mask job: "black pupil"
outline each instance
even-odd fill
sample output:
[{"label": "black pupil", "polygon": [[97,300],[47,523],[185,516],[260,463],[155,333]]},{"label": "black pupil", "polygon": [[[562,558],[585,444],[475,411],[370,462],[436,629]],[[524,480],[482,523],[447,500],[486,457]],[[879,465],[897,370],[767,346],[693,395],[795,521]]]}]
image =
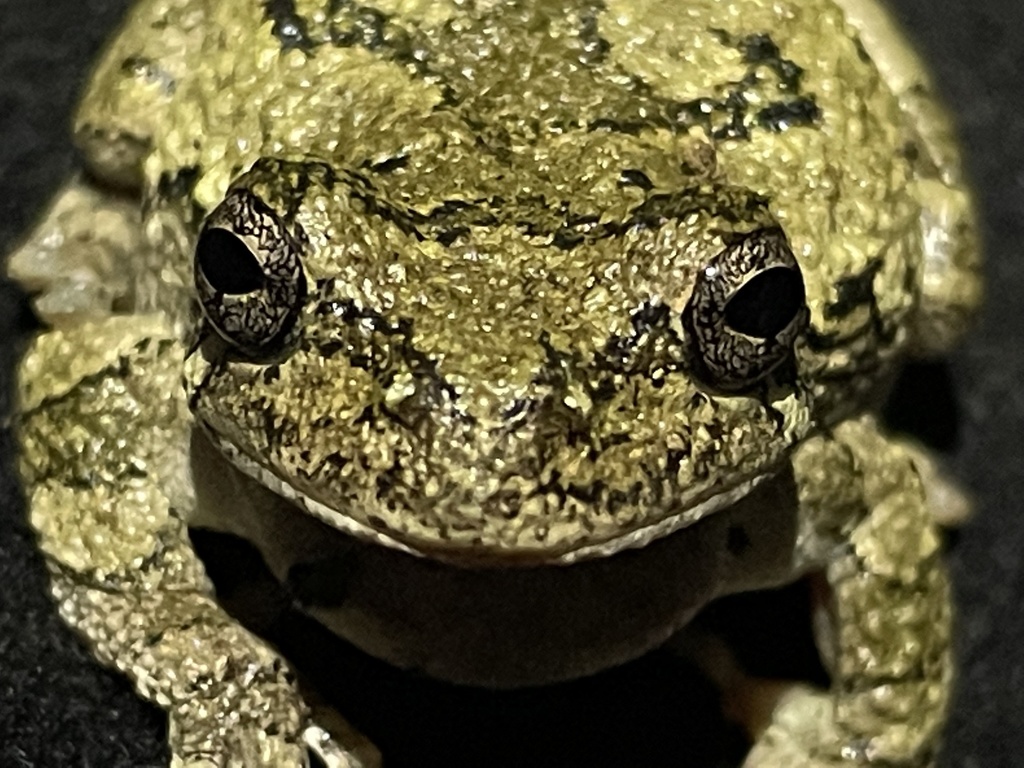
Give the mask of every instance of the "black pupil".
[{"label": "black pupil", "polygon": [[214,228],[203,231],[196,248],[196,254],[198,265],[206,279],[216,291],[224,294],[241,295],[251,293],[264,287],[265,277],[256,258],[245,244],[234,234],[224,229]]},{"label": "black pupil", "polygon": [[790,324],[804,304],[805,295],[803,282],[799,271],[786,267],[773,267],[753,277],[730,299],[725,308],[725,318],[729,327],[738,332],[751,337],[765,339],[773,338]]}]

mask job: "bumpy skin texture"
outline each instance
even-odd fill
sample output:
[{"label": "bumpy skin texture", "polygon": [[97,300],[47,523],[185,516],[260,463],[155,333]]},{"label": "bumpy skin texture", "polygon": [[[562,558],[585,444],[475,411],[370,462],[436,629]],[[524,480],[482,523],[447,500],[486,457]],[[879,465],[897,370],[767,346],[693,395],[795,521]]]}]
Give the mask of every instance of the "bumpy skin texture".
[{"label": "bumpy skin texture", "polygon": [[[638,654],[680,627],[703,599],[824,569],[834,595],[834,636],[822,638],[835,675],[833,692],[792,692],[750,756],[750,765],[926,764],[934,755],[949,686],[949,599],[923,484],[910,450],[886,439],[863,411],[906,353],[942,351],[978,301],[977,248],[954,145],[918,64],[872,1],[617,2],[220,2],[158,0],[138,5],[100,63],[75,123],[90,179],[70,181],[41,227],[11,261],[11,274],[39,292],[35,307],[53,329],[40,336],[21,366],[23,474],[63,615],[170,715],[175,762],[301,764],[303,740],[336,766],[356,760],[313,726],[282,660],[218,609],[184,532],[189,522],[250,534],[283,576],[286,545],[247,518],[245,501],[198,499],[189,469],[193,426],[243,473],[347,537],[467,568],[583,568],[594,557],[624,563],[622,550],[705,535],[744,496],[763,519],[795,520],[794,533],[748,563],[732,562],[723,539],[691,591],[632,642],[592,656],[606,664]],[[729,335],[721,360],[743,374],[727,383],[702,356],[693,310],[721,255],[754,237],[779,248],[768,261],[798,268],[803,282],[776,365],[757,368],[769,344]],[[241,262],[203,245],[214,229],[248,249]],[[794,481],[791,504],[750,493],[782,479]],[[244,290],[222,283],[244,267],[263,274]],[[321,618],[344,635],[345,618]]]}]

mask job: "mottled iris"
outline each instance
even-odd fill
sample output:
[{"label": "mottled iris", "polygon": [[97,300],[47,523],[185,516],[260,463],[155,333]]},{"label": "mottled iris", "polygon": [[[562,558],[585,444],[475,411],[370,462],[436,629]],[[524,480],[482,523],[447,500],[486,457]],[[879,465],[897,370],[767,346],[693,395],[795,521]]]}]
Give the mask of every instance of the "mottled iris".
[{"label": "mottled iris", "polygon": [[210,215],[204,225],[196,245],[194,264],[195,286],[206,318],[220,336],[244,353],[252,355],[258,354],[279,343],[293,327],[306,294],[306,281],[301,261],[301,246],[277,215],[252,192],[238,190],[231,193]]},{"label": "mottled iris", "polygon": [[708,264],[699,275],[690,301],[684,313],[684,321],[693,342],[695,368],[707,383],[725,390],[742,390],[765,378],[791,355],[794,341],[806,325],[807,317],[803,277],[783,232],[778,228],[759,230],[738,238]]}]

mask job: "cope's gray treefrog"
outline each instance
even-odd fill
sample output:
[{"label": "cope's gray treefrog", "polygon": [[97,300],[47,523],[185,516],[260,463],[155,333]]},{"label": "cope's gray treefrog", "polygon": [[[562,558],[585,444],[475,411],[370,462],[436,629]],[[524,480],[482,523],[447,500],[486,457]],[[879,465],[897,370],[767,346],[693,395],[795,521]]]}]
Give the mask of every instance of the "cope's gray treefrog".
[{"label": "cope's gray treefrog", "polygon": [[[142,0],[98,64],[74,124],[87,173],[70,181],[10,266],[47,324],[20,366],[21,473],[62,616],[84,635],[97,658],[129,675],[141,695],[168,710],[173,765],[304,765],[310,750],[336,767],[359,762],[344,734],[314,721],[283,659],[219,607],[185,531],[202,525],[248,537],[283,581],[297,563],[351,562],[341,605],[308,608],[322,623],[374,656],[454,681],[508,688],[590,674],[667,641],[714,597],[822,573],[831,589],[819,642],[834,681],[828,692],[794,686],[778,699],[746,766],[927,765],[934,759],[950,687],[950,600],[934,520],[960,504],[924,453],[881,432],[869,410],[903,358],[946,350],[979,300],[979,258],[971,208],[949,126],[916,59],[874,0],[516,0],[268,0]],[[748,546],[728,546],[739,530]]]}]

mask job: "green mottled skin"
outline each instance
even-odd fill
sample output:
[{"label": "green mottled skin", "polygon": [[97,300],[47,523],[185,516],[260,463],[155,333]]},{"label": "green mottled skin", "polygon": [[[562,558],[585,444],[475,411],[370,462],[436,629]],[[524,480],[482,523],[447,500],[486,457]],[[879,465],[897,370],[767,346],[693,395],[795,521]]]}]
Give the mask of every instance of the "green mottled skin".
[{"label": "green mottled skin", "polygon": [[[22,366],[23,475],[62,609],[106,662],[122,668],[171,712],[174,760],[282,764],[299,759],[299,740],[341,765],[356,758],[318,735],[273,653],[219,612],[184,534],[185,523],[218,527],[253,537],[278,576],[307,551],[292,517],[312,517],[417,572],[418,555],[499,575],[623,564],[619,549],[700,548],[712,554],[702,590],[683,590],[632,639],[591,637],[580,669],[563,666],[573,639],[552,634],[513,676],[437,658],[438,674],[504,685],[582,673],[628,658],[665,639],[713,596],[824,570],[834,595],[833,694],[797,689],[781,702],[748,765],[925,764],[934,756],[950,680],[948,593],[932,530],[927,457],[881,435],[866,412],[904,357],[948,348],[979,299],[978,253],[955,145],[915,58],[873,0],[517,2],[223,2],[156,0],[139,3],[97,67],[74,126],[92,181],[71,181],[38,231],[12,259],[11,274],[40,291],[36,309],[55,328],[39,337]],[[740,392],[712,386],[697,371],[695,343],[682,319],[699,274],[737,236],[777,227],[783,230],[804,278],[808,322],[787,365]],[[234,353],[203,316],[193,292],[193,249],[203,221],[229,193],[262,199],[300,244],[308,289],[287,344],[263,360]],[[318,618],[372,652],[403,664],[437,639],[375,625],[374,597],[355,592],[352,608]],[[155,628],[178,627],[183,639],[166,653],[224,682],[202,696],[180,692],[148,640]],[[710,540],[731,516],[763,531],[771,552],[738,563]],[[203,471],[219,458],[239,495],[204,490]],[[233,686],[224,653],[268,680],[245,691]],[[629,577],[657,583],[656,555],[640,555]],[[226,646],[203,639],[221,625],[239,636]],[[458,620],[438,597],[444,627]]]}]

